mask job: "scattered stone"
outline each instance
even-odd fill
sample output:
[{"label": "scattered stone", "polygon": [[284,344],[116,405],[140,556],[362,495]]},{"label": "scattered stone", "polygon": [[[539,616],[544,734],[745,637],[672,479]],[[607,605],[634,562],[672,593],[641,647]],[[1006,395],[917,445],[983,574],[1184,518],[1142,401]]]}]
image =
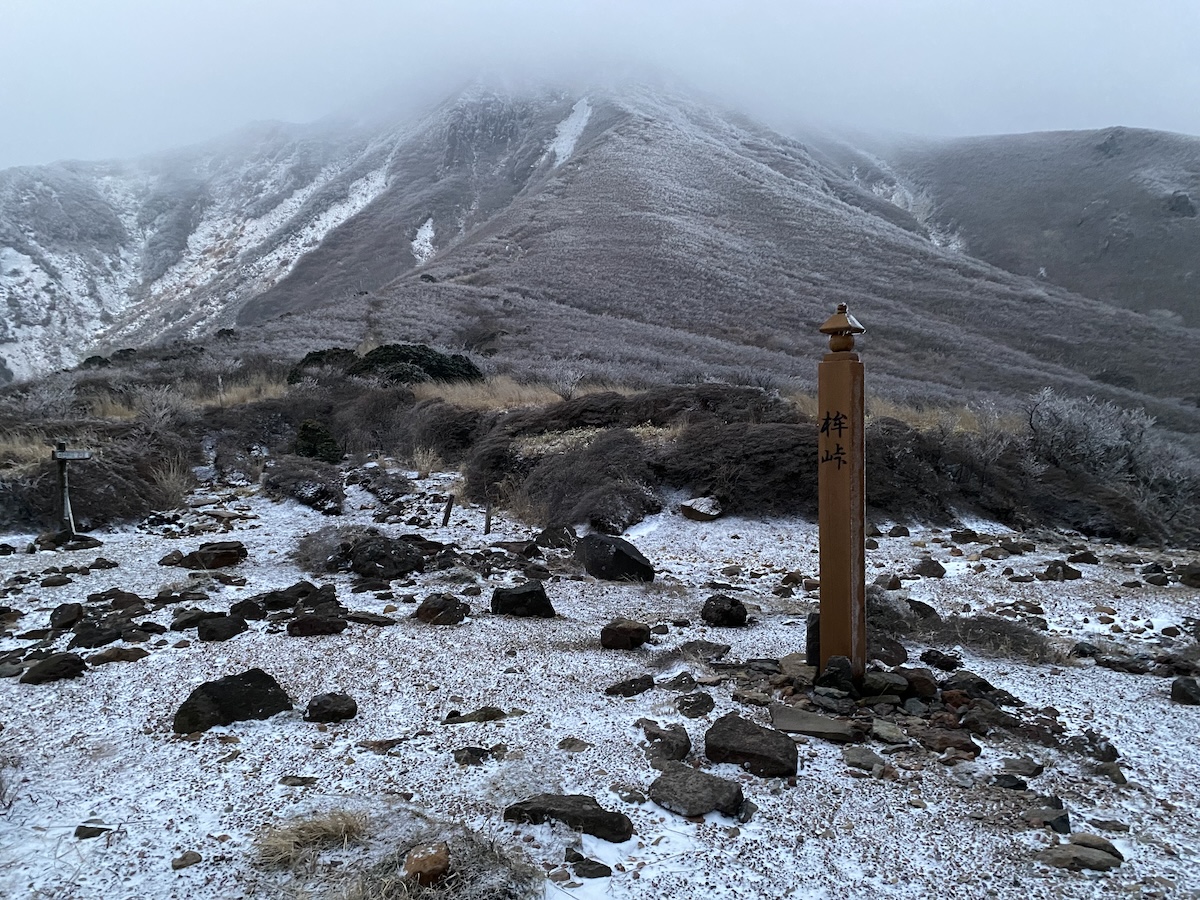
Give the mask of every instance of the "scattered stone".
[{"label": "scattered stone", "polygon": [[513,588],[495,587],[491,601],[491,611],[496,614],[509,615],[519,617],[553,618],[556,614],[541,581],[531,581]]},{"label": "scattered stone", "polygon": [[1064,843],[1040,850],[1033,855],[1035,859],[1049,866],[1077,871],[1084,869],[1105,871],[1121,865],[1121,859],[1108,853],[1094,848],[1072,843]]},{"label": "scattered stone", "polygon": [[697,692],[676,697],[675,706],[682,715],[688,718],[698,718],[705,715],[713,710],[715,706],[714,700],[707,692]]},{"label": "scattered stone", "polygon": [[1173,680],[1171,688],[1171,699],[1178,703],[1188,705],[1200,705],[1200,681],[1195,677],[1178,677]]},{"label": "scattered stone", "polygon": [[542,531],[534,540],[535,546],[546,549],[560,549],[573,550],[578,542],[578,537],[574,529],[569,526],[552,526]]},{"label": "scattered stone", "polygon": [[206,618],[197,623],[197,636],[200,641],[218,642],[227,640],[247,630],[248,626],[246,620],[235,615]]},{"label": "scattered stone", "polygon": [[344,549],[338,562],[346,566],[354,573],[365,578],[377,579],[390,582],[416,571],[424,571],[425,557],[412,542],[401,539],[394,540],[381,534],[367,534]]},{"label": "scattered stone", "polygon": [[[186,554],[179,554],[176,559],[174,553],[160,561],[160,565],[173,565],[194,570],[209,570],[233,566],[245,560],[248,555],[246,547],[239,541],[220,541],[201,544],[199,548]],[[171,562],[165,562],[169,558],[173,558]]]},{"label": "scattered stone", "polygon": [[705,734],[705,754],[712,761],[733,763],[760,777],[793,776],[797,774],[798,756],[795,742],[780,731],[758,725],[742,718],[735,713],[729,713],[716,721]]},{"label": "scattered stone", "polygon": [[445,593],[431,595],[424,600],[413,613],[412,617],[431,625],[457,625],[466,619],[470,612],[469,604],[452,594]]},{"label": "scattered stone", "polygon": [[1119,860],[1124,861],[1124,856],[1110,841],[1098,835],[1085,832],[1078,832],[1069,837],[1070,844],[1092,848],[1114,856]]},{"label": "scattered stone", "polygon": [[647,624],[624,618],[617,618],[602,628],[600,639],[601,646],[608,649],[625,650],[632,650],[644,644],[650,637],[650,628]]},{"label": "scattered stone", "polygon": [[1009,551],[999,546],[990,546],[980,553],[981,558],[995,561],[1007,559],[1013,555]]},{"label": "scattered stone", "polygon": [[958,657],[948,654],[936,649],[928,649],[921,654],[920,661],[924,662],[940,670],[950,672],[962,666],[962,661]]},{"label": "scattered stone", "polygon": [[591,748],[593,745],[581,739],[571,736],[562,739],[557,745],[558,749],[562,750],[568,753],[579,753]]},{"label": "scattered stone", "polygon": [[278,784],[290,787],[304,787],[311,786],[317,783],[318,779],[312,776],[307,776],[285,775],[278,780]]},{"label": "scattered stone", "polygon": [[203,731],[217,725],[227,725],[233,722],[254,719],[266,719],[280,712],[292,709],[292,701],[272,677],[259,668],[253,668],[245,672],[202,684],[191,692],[174,716],[173,729],[176,733],[185,734]]},{"label": "scattered stone", "polygon": [[172,621],[171,630],[181,631],[198,626],[200,622],[210,618],[223,618],[225,614],[218,611],[199,609],[184,609],[176,611]]},{"label": "scattered stone", "polygon": [[940,579],[946,574],[946,570],[942,564],[930,557],[923,557],[913,568],[913,573],[925,578],[935,578]]},{"label": "scattered stone", "polygon": [[655,575],[654,567],[632,544],[620,538],[596,534],[590,534],[581,539],[576,546],[575,553],[589,575],[603,580],[652,582]]},{"label": "scattered stone", "polygon": [[1028,785],[1026,781],[1014,775],[1001,773],[993,777],[993,784],[998,787],[1005,789],[1023,791],[1027,789]]},{"label": "scattered stone", "polygon": [[658,685],[661,688],[672,691],[691,691],[695,689],[697,685],[695,678],[686,670],[678,673],[674,676]]},{"label": "scattered stone", "polygon": [[874,584],[886,590],[891,591],[899,590],[904,586],[896,573],[886,572],[878,575],[874,580]]},{"label": "scattered stone", "polygon": [[861,727],[846,720],[833,718],[782,704],[775,704],[770,707],[772,723],[779,732],[796,733],[819,738],[836,743],[855,743],[863,740],[865,735]]},{"label": "scattered stone", "polygon": [[565,851],[564,862],[571,864],[574,872],[577,877],[589,879],[612,877],[612,869],[605,864],[593,859],[584,856],[569,846]]},{"label": "scattered stone", "polygon": [[909,695],[924,700],[936,699],[939,689],[937,680],[929,669],[909,667],[899,667],[892,670],[894,675],[898,675],[907,680],[909,687]]},{"label": "scattered stone", "polygon": [[908,652],[901,642],[894,638],[870,632],[868,655],[870,659],[877,660],[887,666],[900,666],[908,661]]},{"label": "scattered stone", "polygon": [[1082,576],[1082,572],[1074,568],[1061,560],[1054,560],[1047,564],[1046,570],[1039,577],[1040,580],[1054,581],[1060,582],[1070,580],[1079,580]]},{"label": "scattered stone", "polygon": [[49,619],[50,628],[59,629],[69,628],[82,618],[84,611],[82,604],[75,602],[59,604],[51,613]]},{"label": "scattered stone", "polygon": [[873,772],[876,766],[884,767],[885,763],[883,758],[865,746],[845,746],[842,750],[843,761],[850,767]]},{"label": "scattered stone", "polygon": [[[700,661],[711,662],[721,659],[730,651],[731,645],[712,642],[705,640],[689,640],[679,646],[679,653],[685,657],[693,657]],[[686,622],[683,626],[676,623],[678,627],[686,627]]]},{"label": "scattered stone", "polygon": [[706,522],[715,520],[721,516],[722,510],[720,503],[716,498],[710,496],[691,499],[681,503],[679,509],[684,518],[694,521]]},{"label": "scattered stone", "polygon": [[718,594],[710,597],[706,601],[701,611],[701,618],[713,626],[722,627],[740,627],[746,624],[748,617],[748,612],[744,604],[736,598]]},{"label": "scattered stone", "polygon": [[356,702],[351,696],[345,693],[336,692],[319,694],[312,698],[306,708],[304,719],[309,722],[324,723],[343,721],[354,717],[358,710]]},{"label": "scattered stone", "polygon": [[965,753],[972,759],[976,757],[982,752],[982,748],[974,742],[969,731],[956,728],[952,729],[932,727],[918,727],[913,728],[910,732],[921,744],[929,749],[939,753],[952,749]]},{"label": "scattered stone", "polygon": [[349,626],[345,618],[308,614],[299,616],[287,624],[287,632],[289,636],[311,636],[339,634]]},{"label": "scattered stone", "polygon": [[132,647],[112,647],[88,657],[87,662],[90,666],[95,666],[115,662],[132,662],[145,658],[151,655],[145,649]]},{"label": "scattered stone", "polygon": [[481,765],[493,755],[491,749],[474,746],[467,746],[453,751],[453,757],[456,763],[461,766],[477,766]]},{"label": "scattered stone", "polygon": [[1099,762],[1094,765],[1094,770],[1099,774],[1106,776],[1113,783],[1117,785],[1124,785],[1128,783],[1127,779],[1120,767],[1116,762],[1108,761],[1110,762]]},{"label": "scattered stone", "polygon": [[647,756],[656,768],[660,768],[662,763],[685,760],[691,750],[690,738],[682,725],[674,724],[663,727],[648,719],[639,719],[635,724],[642,729],[650,745],[647,749]]},{"label": "scattered stone", "polygon": [[907,537],[911,535],[910,530],[905,526],[898,524],[892,527],[887,533],[888,536],[893,537]]},{"label": "scattered stone", "polygon": [[426,887],[433,885],[442,880],[449,873],[451,864],[450,849],[446,842],[434,842],[413,847],[406,855],[403,868],[405,878]]},{"label": "scattered stone", "polygon": [[1067,562],[1073,564],[1098,564],[1100,561],[1094,552],[1090,550],[1085,550],[1075,553],[1067,557]]},{"label": "scattered stone", "polygon": [[605,694],[611,696],[633,697],[652,689],[655,685],[653,675],[646,674],[618,682],[605,689]]},{"label": "scattered stone", "polygon": [[449,713],[443,723],[448,725],[455,724],[478,723],[496,721],[507,717],[507,713],[495,706],[485,706],[466,714],[461,714],[456,711]]},{"label": "scattered stone", "polygon": [[1030,809],[1022,814],[1022,819],[1032,828],[1049,828],[1058,834],[1070,834],[1070,828],[1069,815],[1065,809],[1049,806]]},{"label": "scattered stone", "polygon": [[1175,572],[1179,578],[1180,584],[1186,587],[1193,588],[1200,588],[1200,563],[1191,563],[1176,568]]},{"label": "scattered stone", "polygon": [[740,810],[744,801],[742,789],[736,782],[706,773],[680,763],[672,763],[664,769],[662,774],[649,787],[649,798],[660,806],[681,816],[690,817],[702,816],[715,810],[729,816],[735,816]]},{"label": "scattered stone", "polygon": [[367,611],[353,611],[348,613],[343,617],[349,622],[376,627],[385,627],[397,625],[397,620],[387,616]]},{"label": "scattered stone", "polygon": [[20,678],[20,683],[31,684],[39,684],[81,676],[87,668],[84,661],[78,654],[67,652],[61,652],[52,654],[34,663]]},{"label": "scattered stone", "polygon": [[904,696],[908,689],[908,681],[903,676],[888,672],[867,672],[862,679],[862,695],[867,696],[892,695]]},{"label": "scattered stone", "polygon": [[550,819],[561,821],[573,830],[582,832],[613,843],[621,843],[630,839],[634,833],[632,822],[624,814],[603,809],[593,796],[578,794],[570,795],[541,794],[508,806],[503,813],[503,820],[522,823],[541,824]]},{"label": "scattered stone", "polygon": [[64,574],[53,574],[41,579],[40,586],[44,588],[65,586],[73,583],[73,580]]},{"label": "scattered stone", "polygon": [[173,870],[178,870],[192,866],[201,862],[203,858],[198,852],[190,850],[185,852],[179,857],[172,859],[171,866]]},{"label": "scattered stone", "polygon": [[84,823],[77,826],[74,832],[74,837],[81,840],[92,839],[103,835],[114,830],[111,826],[87,823]]},{"label": "scattered stone", "polygon": [[909,744],[907,734],[895,723],[876,717],[872,722],[871,731],[871,737],[884,743],[896,746]]}]

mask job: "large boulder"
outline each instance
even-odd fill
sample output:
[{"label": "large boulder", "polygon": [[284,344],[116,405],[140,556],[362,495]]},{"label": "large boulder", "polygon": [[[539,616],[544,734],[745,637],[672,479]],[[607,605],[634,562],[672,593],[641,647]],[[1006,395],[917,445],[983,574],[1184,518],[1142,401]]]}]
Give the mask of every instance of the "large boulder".
[{"label": "large boulder", "polygon": [[575,554],[587,573],[602,580],[652,582],[655,575],[654,566],[630,543],[620,538],[604,535],[592,534],[581,538],[576,547]]},{"label": "large boulder", "polygon": [[494,590],[491,602],[492,613],[522,617],[532,617],[553,618],[556,614],[541,582],[531,581],[511,588],[498,587]]},{"label": "large boulder", "polygon": [[245,619],[236,615],[230,615],[205,618],[197,623],[197,640],[208,642],[219,642],[227,640],[247,630],[248,625]]},{"label": "large boulder", "polygon": [[651,631],[647,624],[624,618],[619,618],[612,621],[603,627],[601,633],[601,646],[607,649],[628,650],[636,649],[650,639]]},{"label": "large boulder", "polygon": [[194,570],[210,570],[232,566],[238,564],[246,559],[248,554],[246,547],[239,541],[221,541],[201,544],[199,548],[181,556],[175,565]]},{"label": "large boulder", "polygon": [[681,763],[671,763],[651,785],[648,792],[650,799],[667,810],[686,817],[702,816],[715,810],[729,816],[737,816],[745,800],[741,787],[735,782],[703,772]]},{"label": "large boulder", "polygon": [[701,617],[705,622],[718,627],[740,627],[745,625],[748,619],[748,611],[744,604],[739,599],[725,595],[718,594],[710,597],[705,602],[701,611]]},{"label": "large boulder", "polygon": [[390,581],[424,569],[424,556],[410,543],[403,540],[394,540],[382,535],[370,535],[355,542],[349,550],[348,557],[349,567],[354,573],[364,577]]},{"label": "large boulder", "polygon": [[354,717],[357,713],[358,709],[356,701],[348,694],[339,692],[321,694],[314,696],[307,705],[304,717],[306,721],[320,723],[329,723],[347,720]]},{"label": "large boulder", "polygon": [[78,654],[66,652],[52,654],[40,660],[30,667],[20,678],[20,683],[37,684],[81,676],[87,667],[84,661]]},{"label": "large boulder", "polygon": [[541,824],[551,819],[562,822],[572,829],[615,843],[621,843],[630,839],[634,833],[632,822],[624,814],[603,809],[593,797],[579,794],[569,795],[541,794],[511,805],[504,810],[503,818],[507,821]]},{"label": "large boulder", "polygon": [[411,617],[432,625],[455,625],[463,622],[470,613],[470,605],[451,593],[429,595],[418,607]]},{"label": "large boulder", "polygon": [[174,715],[173,730],[177,733],[185,734],[207,730],[218,725],[227,725],[237,721],[268,718],[280,712],[292,709],[292,702],[286,693],[270,675],[257,667],[245,672],[202,684],[194,689]]},{"label": "large boulder", "polygon": [[735,713],[729,713],[718,720],[705,734],[705,753],[712,762],[727,762],[741,766],[751,773],[761,777],[792,776],[797,775],[798,755],[796,745],[791,738],[779,731],[761,726],[742,718]]}]

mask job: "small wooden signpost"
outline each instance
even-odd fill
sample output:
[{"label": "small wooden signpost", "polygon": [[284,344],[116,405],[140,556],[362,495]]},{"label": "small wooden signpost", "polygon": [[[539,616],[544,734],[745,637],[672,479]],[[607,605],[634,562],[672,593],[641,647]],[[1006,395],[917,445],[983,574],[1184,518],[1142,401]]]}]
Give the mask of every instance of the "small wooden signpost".
[{"label": "small wooden signpost", "polygon": [[52,453],[52,459],[58,462],[58,479],[60,499],[60,514],[61,530],[74,537],[76,533],[69,493],[68,462],[73,461],[80,461],[92,458],[92,452],[84,450],[69,450],[64,441],[59,441]]},{"label": "small wooden signpost", "polygon": [[865,603],[865,505],[864,368],[854,348],[854,336],[866,331],[841,303],[819,331],[829,336],[829,350],[818,367],[818,476],[820,585],[819,668],[822,672],[831,656],[848,657],[855,678],[864,674],[867,651]]}]

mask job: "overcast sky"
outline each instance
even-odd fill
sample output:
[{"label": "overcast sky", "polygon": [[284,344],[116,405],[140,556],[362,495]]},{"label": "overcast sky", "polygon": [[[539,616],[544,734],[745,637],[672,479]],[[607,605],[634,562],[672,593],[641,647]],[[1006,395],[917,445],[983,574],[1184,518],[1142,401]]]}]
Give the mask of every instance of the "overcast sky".
[{"label": "overcast sky", "polygon": [[535,74],[653,63],[779,127],[798,122],[941,135],[1089,128],[1120,124],[1200,134],[1200,0],[688,0],[88,0],[0,0],[0,168],[70,158],[126,157],[209,138],[257,119],[309,121],[372,98],[388,98],[399,107],[425,104],[484,67],[530,66]]}]

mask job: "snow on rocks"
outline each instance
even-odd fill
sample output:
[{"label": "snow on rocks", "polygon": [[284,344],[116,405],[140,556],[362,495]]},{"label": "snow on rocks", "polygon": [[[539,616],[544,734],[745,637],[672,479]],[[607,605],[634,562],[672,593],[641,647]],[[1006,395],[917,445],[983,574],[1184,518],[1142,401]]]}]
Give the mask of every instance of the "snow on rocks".
[{"label": "snow on rocks", "polygon": [[[531,619],[481,611],[441,629],[399,614],[430,595],[474,596],[527,583],[521,553],[537,534],[497,514],[492,536],[482,536],[484,510],[464,505],[439,529],[443,482],[434,478],[426,492],[402,499],[424,533],[417,541],[398,526],[378,525],[381,537],[419,549],[423,565],[384,579],[350,570],[304,573],[288,553],[329,519],[291,502],[272,504],[247,488],[221,502],[252,517],[227,520],[248,553],[235,579],[154,565],[172,543],[226,531],[198,510],[170,515],[156,525],[102,533],[114,570],[70,562],[77,550],[0,556],[0,713],[10,805],[0,820],[0,841],[14,850],[0,866],[0,893],[222,897],[276,889],[255,862],[255,838],[273,821],[342,807],[369,813],[378,830],[363,847],[321,855],[347,873],[398,849],[387,837],[413,816],[481,831],[568,879],[594,870],[601,882],[546,889],[591,898],[775,897],[802,883],[812,896],[923,897],[935,892],[1008,898],[1187,893],[1199,889],[1200,775],[1189,708],[1171,702],[1171,678],[1186,678],[1200,598],[1177,577],[1196,557],[1181,551],[1147,553],[1095,542],[1066,554],[1079,537],[1027,540],[985,523],[969,523],[984,544],[914,525],[906,535],[880,536],[868,564],[904,574],[926,553],[946,568],[943,578],[907,579],[888,595],[923,629],[901,638],[930,669],[873,667],[869,683],[819,685],[803,658],[806,621],[817,600],[799,579],[778,594],[788,573],[816,571],[816,528],[798,519],[755,522],[728,516],[699,525],[667,511],[639,528],[635,541],[656,574],[654,582],[593,580],[566,548],[539,557],[557,616]],[[341,721],[308,721],[295,709],[179,735],[171,717],[196,687],[258,668],[270,674],[290,699],[352,690],[357,714]],[[738,787],[746,803],[742,822],[719,810],[686,818],[646,796],[671,761]],[[1053,652],[1045,661],[938,637],[938,628],[979,612],[1020,623],[1043,618]],[[730,715],[787,743],[797,754],[791,773],[758,775],[708,752],[706,736]],[[548,814],[541,822],[505,820],[505,809],[538,796],[581,797],[630,822],[629,838],[613,844]],[[88,664],[79,677],[23,685],[18,678],[81,635],[116,632],[98,653],[131,654],[121,665]],[[1060,868],[1038,853],[1062,845],[1113,854],[1080,841],[1094,830],[1126,859],[1111,869]],[[717,629],[699,615],[713,591],[739,599],[754,616],[746,627]],[[648,626],[647,642],[627,653],[602,649],[596,631],[619,616]],[[1101,562],[1073,562],[1081,579],[1012,583],[1004,567],[1033,574],[1086,549]],[[1150,660],[1142,675],[1066,655],[1084,637],[1110,655]],[[234,614],[248,627],[224,642],[188,640],[189,630]],[[289,638],[285,629],[303,615],[325,615],[347,624],[336,634]],[[368,494],[351,489],[342,523],[369,526],[375,511]],[[1033,809],[1067,821],[1074,844],[1023,817]],[[74,827],[93,818],[111,829],[103,842],[72,837]],[[1021,552],[993,562],[981,556],[1002,535]],[[701,693],[714,708],[691,719],[677,702]],[[1167,585],[1147,584],[1139,568],[1160,562]],[[71,584],[41,588],[51,568],[69,575]],[[455,750],[486,750],[461,766]],[[21,534],[4,538],[14,549],[31,543]],[[199,858],[174,872],[183,850]],[[931,649],[960,665],[937,666]]]}]

